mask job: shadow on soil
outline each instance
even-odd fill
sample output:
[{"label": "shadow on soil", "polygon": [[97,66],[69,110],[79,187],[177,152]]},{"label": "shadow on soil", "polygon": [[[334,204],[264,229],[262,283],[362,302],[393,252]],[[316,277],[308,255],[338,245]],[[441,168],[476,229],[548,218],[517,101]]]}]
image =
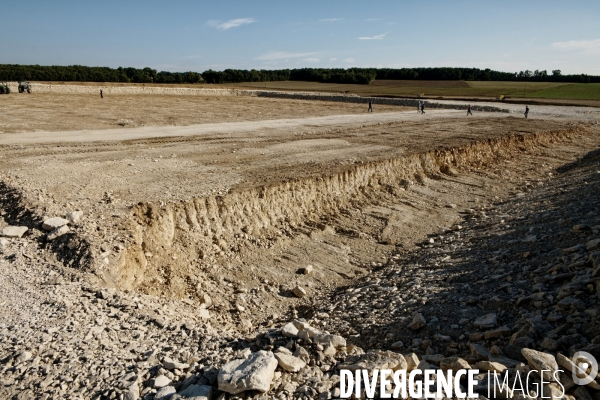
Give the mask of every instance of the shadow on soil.
[{"label": "shadow on soil", "polygon": [[[377,271],[382,285],[395,285],[398,289],[393,296],[411,295],[407,286],[417,273],[426,271],[420,287],[427,287],[425,294],[417,297],[425,302],[403,310],[392,310],[375,323],[368,312],[357,318],[357,311],[349,311],[345,319],[347,328],[337,332],[350,337],[348,341],[367,349],[374,348],[387,349],[395,342],[403,342],[401,352],[413,351],[423,354],[428,346],[430,354],[443,354],[447,356],[468,353],[467,341],[483,344],[488,348],[497,345],[507,357],[524,362],[520,348],[533,345],[524,341],[508,344],[508,340],[522,317],[530,318],[540,314],[540,310],[555,312],[555,307],[547,301],[536,302],[534,285],[544,283],[544,291],[549,293],[583,273],[570,269],[573,261],[561,249],[585,243],[588,233],[573,231],[573,225],[594,223],[600,207],[600,149],[595,149],[576,161],[557,168],[555,179],[548,185],[534,189],[521,198],[515,198],[495,206],[503,215],[503,225],[498,218],[479,218],[468,215],[459,237],[454,231],[446,231],[445,237],[452,236],[460,245],[449,251],[450,247],[444,244],[433,246],[427,241],[421,244],[421,248],[406,255],[395,264],[390,264]],[[600,346],[589,342],[594,335],[592,325],[583,323],[576,310],[564,310],[552,327],[560,333],[557,351],[573,353],[575,349],[587,351],[600,358]],[[507,326],[510,332],[488,340],[477,335],[469,340],[469,334],[479,332],[471,323],[475,318],[495,312],[498,317],[497,327]],[[346,290],[368,286],[372,281],[363,281],[340,289],[332,295],[329,304],[344,303]],[[421,313],[429,323],[417,332],[407,328],[415,313]],[[373,311],[381,298],[370,293],[360,298]],[[309,319],[322,310],[305,306],[298,310],[299,316]],[[537,343],[546,332],[534,326],[531,330]],[[558,263],[563,264],[556,275],[546,271]],[[451,256],[448,262],[439,262],[445,253]],[[585,300],[589,295],[584,285],[581,297]],[[591,267],[583,261],[581,268]]]}]

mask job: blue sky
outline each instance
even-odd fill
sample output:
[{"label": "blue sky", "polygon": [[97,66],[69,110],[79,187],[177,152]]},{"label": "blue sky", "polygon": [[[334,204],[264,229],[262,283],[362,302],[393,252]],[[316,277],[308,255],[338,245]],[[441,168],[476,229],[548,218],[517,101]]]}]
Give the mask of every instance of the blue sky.
[{"label": "blue sky", "polygon": [[504,71],[559,69],[564,73],[583,73],[600,75],[600,1],[432,1],[422,0],[400,1],[383,0],[375,1],[205,1],[175,0],[169,1],[63,1],[1,0],[0,63],[23,64],[151,67],[158,70],[177,71],[235,68],[260,69],[315,67],[429,67],[440,66],[489,68]]}]

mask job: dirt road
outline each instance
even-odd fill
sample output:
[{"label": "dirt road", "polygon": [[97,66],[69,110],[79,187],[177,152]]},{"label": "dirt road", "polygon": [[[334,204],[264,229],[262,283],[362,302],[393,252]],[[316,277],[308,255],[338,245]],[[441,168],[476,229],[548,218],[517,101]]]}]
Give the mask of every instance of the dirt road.
[{"label": "dirt road", "polygon": [[[466,117],[466,110],[427,109],[425,115],[418,114],[413,108],[375,104],[375,113],[366,113],[366,105],[340,102],[236,96],[219,96],[135,95],[114,95],[101,99],[91,95],[55,93],[39,93],[29,96],[4,97],[0,122],[0,145],[44,143],[138,140],[159,137],[222,135],[236,136],[240,133],[262,132],[268,130],[304,131],[313,129],[337,129],[382,123]],[[600,109],[591,107],[544,106],[531,106],[530,119],[567,119],[585,122],[594,122],[600,120]],[[468,105],[488,107],[500,107],[510,113],[496,113],[476,112],[472,118],[498,118],[513,115],[520,119],[524,110],[522,105],[483,102],[471,103],[458,101],[436,100],[440,104],[457,105],[466,109]]]},{"label": "dirt road", "polygon": [[[319,117],[293,118],[255,121],[211,123],[185,126],[155,126],[131,128],[85,130],[79,130],[55,132],[47,131],[25,132],[0,135],[0,145],[23,144],[34,144],[72,142],[116,141],[121,141],[168,137],[179,137],[217,135],[225,135],[236,138],[240,133],[249,134],[273,130],[293,132],[320,129],[338,129],[363,125],[369,125],[395,123],[406,121],[412,122],[430,119],[455,118],[465,112],[454,110],[428,110],[424,116],[412,111],[369,113],[325,116]],[[494,113],[480,113],[476,118],[486,118],[503,116],[506,114]]]}]

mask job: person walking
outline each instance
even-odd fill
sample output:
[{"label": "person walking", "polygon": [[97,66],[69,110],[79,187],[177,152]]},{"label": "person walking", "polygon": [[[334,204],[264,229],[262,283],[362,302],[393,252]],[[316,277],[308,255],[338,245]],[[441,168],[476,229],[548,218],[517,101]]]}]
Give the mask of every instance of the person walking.
[{"label": "person walking", "polygon": [[420,113],[421,111],[421,105],[422,103],[419,99],[417,107],[417,113]]},{"label": "person walking", "polygon": [[100,91],[100,97],[103,98],[103,92],[101,88]]},{"label": "person walking", "polygon": [[473,115],[472,112],[471,106],[470,104],[468,105],[467,116],[469,115]]},{"label": "person walking", "polygon": [[425,102],[422,102],[421,105],[421,114],[424,114],[425,113],[424,109],[425,111]]},{"label": "person walking", "polygon": [[372,106],[372,102],[373,101],[369,100],[368,105],[368,112],[373,112]]},{"label": "person walking", "polygon": [[525,112],[524,114],[525,118],[528,118],[529,108],[530,107],[526,106]]}]

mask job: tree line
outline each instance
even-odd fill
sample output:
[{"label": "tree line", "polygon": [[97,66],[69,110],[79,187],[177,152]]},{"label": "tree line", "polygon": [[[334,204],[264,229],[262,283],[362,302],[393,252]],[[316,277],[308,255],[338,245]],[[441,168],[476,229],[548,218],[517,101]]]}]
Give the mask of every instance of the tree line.
[{"label": "tree line", "polygon": [[532,71],[526,70],[515,74],[515,80],[522,81],[556,82],[585,83],[600,83],[600,76],[581,74],[577,74],[563,75],[561,70],[553,70],[550,75],[546,70],[538,70]]},{"label": "tree line", "polygon": [[15,81],[20,80],[43,81],[119,82],[150,83],[230,83],[284,81],[288,80],[333,83],[369,84],[375,80],[460,80],[483,81],[530,81],[549,82],[600,83],[600,76],[586,75],[563,75],[560,70],[554,70],[549,73],[545,70],[521,71],[516,73],[496,71],[490,69],[441,67],[425,68],[311,68],[271,70],[254,70],[228,69],[221,71],[206,70],[202,73],[194,72],[177,72],[159,71],[149,68],[127,68],[91,67],[75,65],[69,66],[50,66],[7,64],[0,64],[0,81]]},{"label": "tree line", "polygon": [[203,81],[202,74],[195,72],[169,72],[165,71],[157,72],[157,70],[149,68],[137,69],[139,68],[127,68],[91,67],[75,65],[69,66],[48,66],[32,65],[0,64],[0,81],[17,81],[21,80],[36,81],[67,81],[90,82],[123,82],[146,83],[198,83]]},{"label": "tree line", "polygon": [[206,83],[224,83],[257,82],[284,81],[288,80],[297,81],[306,81],[336,83],[345,83],[368,84],[376,79],[376,70],[355,68],[346,69],[310,68],[304,68],[300,69],[266,70],[249,70],[227,69],[223,71],[215,71],[211,70],[205,71],[202,75]]}]

